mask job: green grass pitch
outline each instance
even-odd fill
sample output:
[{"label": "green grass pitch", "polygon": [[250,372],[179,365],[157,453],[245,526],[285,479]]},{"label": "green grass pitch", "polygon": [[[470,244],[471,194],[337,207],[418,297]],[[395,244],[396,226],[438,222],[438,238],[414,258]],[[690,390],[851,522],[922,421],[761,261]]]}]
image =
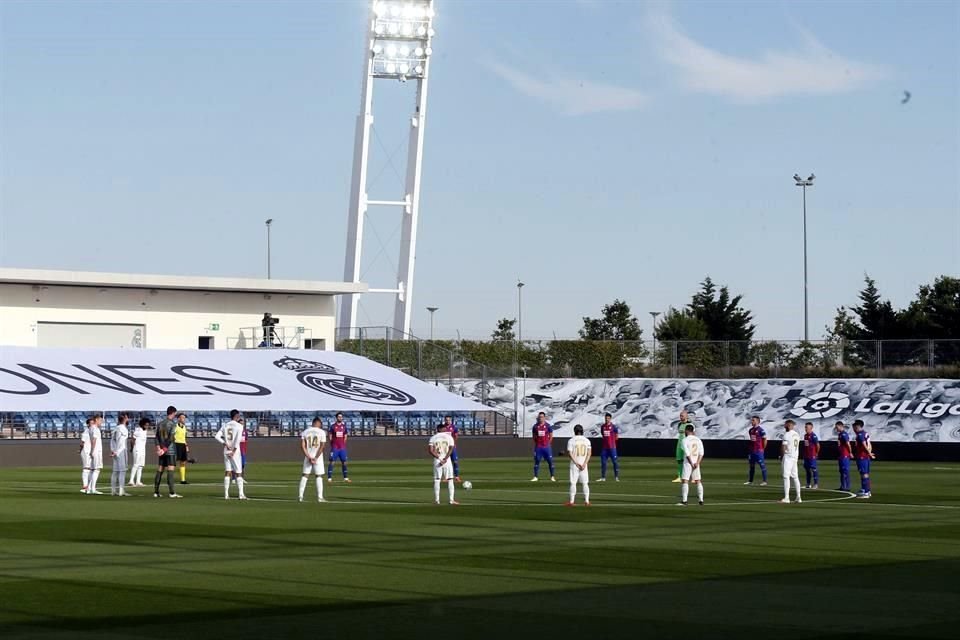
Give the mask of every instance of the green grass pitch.
[{"label": "green grass pitch", "polygon": [[[874,498],[866,502],[832,491],[806,492],[803,505],[780,505],[779,464],[771,463],[771,487],[744,487],[745,462],[707,459],[704,469],[707,506],[674,507],[680,486],[669,482],[675,467],[669,460],[623,459],[623,483],[592,483],[594,507],[565,508],[567,463],[558,465],[558,483],[530,483],[529,460],[463,460],[464,477],[474,482],[473,491],[458,490],[459,507],[433,506],[429,461],[351,463],[352,485],[326,485],[328,504],[316,505],[312,480],[304,504],[296,502],[299,463],[253,465],[248,469],[250,502],[222,500],[222,470],[212,463],[191,468],[183,500],[153,499],[152,488],[136,489],[130,498],[80,495],[80,469],[0,469],[0,638],[346,638],[538,638],[542,637],[625,638],[956,638],[960,614],[960,463],[875,463]],[[823,462],[826,488],[837,484],[833,463]],[[104,469],[98,488],[109,491],[109,469]]]}]

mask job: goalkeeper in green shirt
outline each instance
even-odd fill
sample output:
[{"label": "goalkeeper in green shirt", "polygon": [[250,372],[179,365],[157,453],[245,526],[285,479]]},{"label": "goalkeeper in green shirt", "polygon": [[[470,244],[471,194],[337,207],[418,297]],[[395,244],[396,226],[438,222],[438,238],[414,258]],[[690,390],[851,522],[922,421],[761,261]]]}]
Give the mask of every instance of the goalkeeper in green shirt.
[{"label": "goalkeeper in green shirt", "polygon": [[672,482],[676,483],[680,483],[683,464],[685,454],[683,448],[682,443],[685,436],[685,431],[688,425],[692,428],[693,424],[689,419],[689,413],[685,410],[680,411],[680,421],[678,427],[678,435],[676,449],[677,475]]}]

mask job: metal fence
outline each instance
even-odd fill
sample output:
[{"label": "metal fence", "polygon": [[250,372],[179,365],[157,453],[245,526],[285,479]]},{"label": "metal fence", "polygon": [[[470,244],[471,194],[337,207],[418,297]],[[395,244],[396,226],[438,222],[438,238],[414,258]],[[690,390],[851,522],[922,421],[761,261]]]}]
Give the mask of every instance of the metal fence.
[{"label": "metal fence", "polygon": [[827,377],[960,378],[960,340],[807,341],[613,341],[567,340],[494,341],[450,340],[428,341],[400,335],[390,328],[373,327],[337,332],[342,336],[356,336],[337,340],[336,350],[354,353],[403,370],[420,378],[449,384],[453,379],[474,378],[483,380],[524,377],[594,378],[659,377],[684,378],[784,378]]}]

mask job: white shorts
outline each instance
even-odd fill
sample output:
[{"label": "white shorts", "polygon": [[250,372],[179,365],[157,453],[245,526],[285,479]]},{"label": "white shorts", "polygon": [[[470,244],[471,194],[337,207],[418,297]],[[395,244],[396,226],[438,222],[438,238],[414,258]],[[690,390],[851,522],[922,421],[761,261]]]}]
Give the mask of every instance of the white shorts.
[{"label": "white shorts", "polygon": [[578,482],[578,481],[586,485],[589,481],[588,469],[581,470],[571,463],[569,474],[569,480],[572,485]]},{"label": "white shorts", "polygon": [[682,468],[681,479],[690,482],[699,482],[701,479],[701,468],[699,464],[695,470],[689,462],[685,460]]},{"label": "white shorts", "polygon": [[81,452],[80,456],[82,468],[86,469],[90,469],[92,464],[92,459],[90,454],[88,453]]},{"label": "white shorts", "polygon": [[127,469],[128,459],[127,451],[123,451],[119,453],[113,459],[112,466],[113,468],[125,471]]},{"label": "white shorts", "polygon": [[798,458],[792,458],[784,457],[782,461],[782,478],[798,478]]},{"label": "white shorts", "polygon": [[305,475],[313,474],[317,476],[322,476],[324,473],[324,465],[322,457],[318,457],[315,463],[311,463],[309,459],[305,457],[302,466],[302,474]]},{"label": "white shorts", "polygon": [[104,465],[103,464],[103,453],[98,453],[100,454],[95,454],[91,456],[91,468],[96,469],[102,469]]},{"label": "white shorts", "polygon": [[133,458],[132,467],[141,467],[145,466],[145,450],[134,450],[133,454]]},{"label": "white shorts", "polygon": [[224,453],[224,459],[225,471],[228,472],[242,473],[242,458],[239,449],[232,454]]},{"label": "white shorts", "polygon": [[439,465],[434,461],[434,480],[450,480],[454,478],[452,461],[448,459],[443,465]]}]

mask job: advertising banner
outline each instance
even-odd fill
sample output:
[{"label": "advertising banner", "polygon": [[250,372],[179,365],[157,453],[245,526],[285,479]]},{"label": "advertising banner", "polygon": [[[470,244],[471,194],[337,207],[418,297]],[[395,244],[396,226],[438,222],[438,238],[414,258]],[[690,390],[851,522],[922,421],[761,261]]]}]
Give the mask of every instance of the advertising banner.
[{"label": "advertising banner", "polygon": [[483,411],[487,408],[471,400],[452,394],[443,386],[432,385],[391,368],[348,353],[278,349],[236,350],[46,349],[42,348],[0,347],[0,412],[128,410],[160,410],[171,404],[193,410],[241,410],[430,412],[437,411]]},{"label": "advertising banner", "polygon": [[519,404],[525,435],[541,410],[559,430],[559,435],[571,436],[573,424],[582,424],[589,435],[596,436],[605,412],[611,413],[624,438],[675,438],[679,412],[685,408],[694,420],[701,438],[718,439],[745,438],[750,416],[759,415],[770,437],[776,437],[789,417],[801,424],[812,421],[820,438],[833,438],[833,424],[840,419],[849,425],[856,418],[864,421],[873,440],[913,442],[960,442],[960,380],[849,379],[715,380],[621,379],[532,379],[483,382],[469,379],[454,382],[453,391],[479,400],[484,390],[487,404],[508,415]]}]

